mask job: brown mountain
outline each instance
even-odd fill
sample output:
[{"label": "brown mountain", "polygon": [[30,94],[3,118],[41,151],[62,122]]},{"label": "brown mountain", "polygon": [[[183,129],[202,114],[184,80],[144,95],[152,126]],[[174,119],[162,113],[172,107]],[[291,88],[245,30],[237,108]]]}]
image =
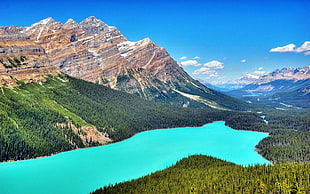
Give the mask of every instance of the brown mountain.
[{"label": "brown mountain", "polygon": [[[92,16],[78,23],[71,19],[64,24],[57,22],[51,18],[47,18],[28,27],[2,27],[0,33],[0,41],[4,42],[7,41],[16,42],[16,44],[4,44],[4,49],[17,49],[19,43],[27,44],[27,48],[32,48],[32,51],[40,51],[41,53],[31,54],[31,60],[34,56],[39,57],[41,66],[45,65],[50,67],[50,64],[58,68],[64,73],[74,77],[105,85],[115,89],[122,90],[142,97],[151,100],[187,107],[210,107],[220,109],[225,109],[244,110],[248,109],[248,105],[242,102],[209,89],[190,77],[171,57],[164,48],[157,45],[148,38],[135,42],[128,41],[116,27],[111,27]],[[30,62],[33,67],[35,62]]]}]

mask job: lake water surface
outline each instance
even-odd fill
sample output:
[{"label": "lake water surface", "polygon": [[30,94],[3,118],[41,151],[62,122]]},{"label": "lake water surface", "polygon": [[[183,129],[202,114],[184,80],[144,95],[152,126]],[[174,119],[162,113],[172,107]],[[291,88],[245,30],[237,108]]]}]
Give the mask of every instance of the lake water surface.
[{"label": "lake water surface", "polygon": [[224,125],[224,122],[220,121],[199,127],[194,127],[154,130],[140,133],[129,139],[116,143],[104,146],[77,150],[62,153],[49,157],[14,162],[0,163],[0,194],[43,194],[62,194],[79,193],[83,194],[88,193],[102,186],[137,178],[168,167],[185,157],[195,154],[202,154],[209,155],[243,165],[258,164],[269,164],[269,162],[256,153],[254,147],[259,141],[268,136],[267,134],[255,132],[234,130]]}]

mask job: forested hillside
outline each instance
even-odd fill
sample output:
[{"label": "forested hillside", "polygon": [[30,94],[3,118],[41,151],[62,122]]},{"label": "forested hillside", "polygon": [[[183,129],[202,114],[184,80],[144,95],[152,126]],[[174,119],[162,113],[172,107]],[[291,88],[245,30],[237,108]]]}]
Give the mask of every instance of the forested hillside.
[{"label": "forested hillside", "polygon": [[52,76],[45,82],[24,84],[23,82],[19,81],[20,87],[13,87],[2,86],[0,94],[0,144],[1,150],[0,157],[0,161],[25,159],[48,155],[72,149],[104,144],[114,141],[118,141],[129,137],[138,132],[153,129],[189,126],[197,126],[217,120],[224,120],[236,113],[214,110],[182,108],[169,105],[156,103],[145,100],[130,94],[110,89],[110,88],[65,76]]},{"label": "forested hillside", "polygon": [[235,129],[246,130],[251,130],[265,132],[269,133],[269,136],[261,141],[256,147],[258,152],[265,158],[275,163],[292,162],[310,162],[310,110],[298,110],[282,111],[276,110],[266,109],[266,115],[265,119],[268,119],[268,124],[262,123],[260,118],[253,114],[243,115],[236,114],[235,116],[231,117],[226,120],[226,125],[227,125]]},{"label": "forested hillside", "polygon": [[169,168],[135,180],[114,185],[97,190],[92,194],[127,193],[135,193],[139,194],[146,193],[227,193],[247,193],[251,194],[256,193],[310,193],[310,163],[305,163],[291,164],[261,165],[247,167],[243,167],[232,163],[206,156],[198,155],[200,156],[191,156],[178,162],[173,166]]},{"label": "forested hillside", "polygon": [[301,113],[297,111],[293,116],[281,111],[267,113],[266,118],[270,124],[265,124],[259,114],[253,113],[200,109],[183,108],[147,101],[133,95],[118,91],[103,86],[64,76],[52,76],[45,82],[25,84],[21,81],[19,87],[2,86],[0,93],[0,145],[1,149],[0,156],[0,161],[27,159],[79,148],[105,144],[110,142],[122,140],[142,131],[154,129],[189,126],[198,126],[218,120],[225,120],[227,125],[235,129],[269,132],[270,136],[262,141],[257,147],[259,152],[267,159],[274,162],[295,161],[310,161],[310,149],[309,135],[310,123],[307,110]]}]

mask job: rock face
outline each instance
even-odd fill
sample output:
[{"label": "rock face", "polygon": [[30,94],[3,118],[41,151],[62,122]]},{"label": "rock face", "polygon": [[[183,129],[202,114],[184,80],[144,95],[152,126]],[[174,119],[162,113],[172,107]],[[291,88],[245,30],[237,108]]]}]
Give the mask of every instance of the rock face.
[{"label": "rock face", "polygon": [[[71,19],[64,24],[57,22],[51,18],[47,18],[28,27],[2,27],[1,30],[0,40],[20,40],[30,42],[42,53],[40,56],[47,56],[46,60],[51,64],[60,69],[65,74],[88,81],[105,85],[115,89],[122,90],[142,97],[146,99],[162,102],[174,104],[181,106],[210,106],[222,109],[230,108],[226,102],[222,102],[223,97],[191,78],[170,56],[165,49],[157,45],[148,38],[135,42],[131,42],[126,39],[117,28],[109,26],[94,17],[90,17],[78,23]],[[195,99],[190,97],[195,95]]]},{"label": "rock face", "polygon": [[114,88],[137,94],[148,99],[152,99],[152,94],[148,94],[145,90],[151,88],[161,94],[163,85],[168,90],[174,85],[173,82],[178,82],[183,81],[182,84],[191,79],[177,64],[169,55],[164,48],[158,46],[147,38],[137,42],[131,42],[126,39],[117,28],[109,26],[94,17],[90,17],[78,23],[70,19],[63,25],[50,18],[41,21],[23,30],[31,40],[37,43],[45,49],[49,56],[50,61],[63,72],[71,76],[89,81],[107,85]]},{"label": "rock face", "polygon": [[59,69],[51,64],[45,52],[44,48],[29,39],[26,34],[20,33],[24,28],[12,26],[14,27],[0,27],[0,84],[13,85],[13,86],[18,85],[18,81],[21,81],[25,83],[34,82],[45,81],[48,74],[56,75],[60,73]]}]

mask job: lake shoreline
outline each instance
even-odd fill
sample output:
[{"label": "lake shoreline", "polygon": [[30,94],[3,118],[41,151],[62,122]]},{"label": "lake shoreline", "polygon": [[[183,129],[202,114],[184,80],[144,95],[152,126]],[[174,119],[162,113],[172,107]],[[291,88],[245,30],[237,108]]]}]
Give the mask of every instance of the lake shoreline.
[{"label": "lake shoreline", "polygon": [[77,149],[48,156],[35,159],[23,160],[19,162],[9,162],[0,164],[0,173],[1,191],[13,194],[40,192],[50,185],[55,185],[47,193],[69,193],[79,194],[86,193],[103,186],[135,179],[169,167],[179,161],[189,156],[196,155],[204,155],[209,156],[237,164],[241,166],[260,165],[270,164],[271,163],[256,152],[255,147],[256,144],[268,135],[244,130],[236,130],[225,125],[225,121],[217,121],[198,127],[168,128],[160,130],[150,130],[139,133],[125,140],[103,146],[91,147],[93,149]]},{"label": "lake shoreline", "polygon": [[[33,160],[38,159],[45,158],[57,155],[63,153],[79,150],[84,149],[92,148],[109,145],[125,141],[141,133],[149,131],[158,130],[165,130],[181,128],[185,128],[200,127],[217,122],[224,122],[224,125],[231,128],[234,130],[239,131],[247,131],[260,133],[267,134],[269,137],[269,133],[268,132],[264,132],[252,130],[243,130],[235,129],[227,125],[226,125],[226,121],[220,120],[211,122],[198,126],[193,126],[177,127],[158,129],[151,129],[143,131],[136,133],[129,137],[125,139],[118,141],[112,142],[105,144],[88,147],[81,148],[77,148],[70,150],[59,152],[53,153],[49,155],[41,156],[40,156],[33,158],[17,160],[13,160],[1,161],[0,164],[5,163],[17,162],[24,161]],[[260,154],[259,153],[255,147],[255,151],[266,160],[271,163],[273,162],[268,160]],[[262,138],[261,142],[263,140]]]}]

